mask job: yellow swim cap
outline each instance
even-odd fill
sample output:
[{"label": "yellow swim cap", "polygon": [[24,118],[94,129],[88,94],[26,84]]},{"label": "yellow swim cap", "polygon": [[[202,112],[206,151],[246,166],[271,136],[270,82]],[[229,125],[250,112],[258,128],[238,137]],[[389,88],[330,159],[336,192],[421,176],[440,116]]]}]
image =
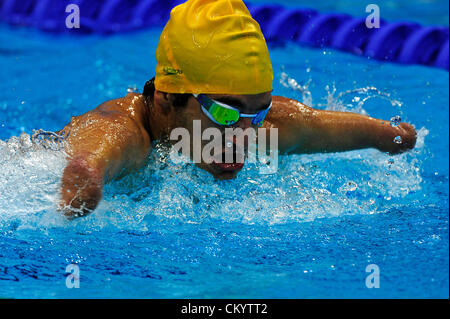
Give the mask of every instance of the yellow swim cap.
[{"label": "yellow swim cap", "polygon": [[171,10],[171,16],[162,33],[156,52],[157,65],[155,79],[155,89],[168,93],[221,94],[255,94],[272,91],[273,72],[268,50],[264,37],[257,22],[252,18],[244,3],[240,0],[189,0]]}]

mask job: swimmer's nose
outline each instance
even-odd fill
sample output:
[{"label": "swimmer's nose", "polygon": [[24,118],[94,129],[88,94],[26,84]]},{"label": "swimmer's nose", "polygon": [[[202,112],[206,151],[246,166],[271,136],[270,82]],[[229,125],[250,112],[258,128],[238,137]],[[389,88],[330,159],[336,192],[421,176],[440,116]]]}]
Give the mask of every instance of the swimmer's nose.
[{"label": "swimmer's nose", "polygon": [[244,130],[252,126],[252,119],[250,118],[240,118],[238,122],[236,123],[235,127],[238,127]]},{"label": "swimmer's nose", "polygon": [[[238,139],[236,135],[233,135],[232,139],[228,140],[226,138],[225,143],[229,145],[231,145],[228,143],[230,143],[234,144],[236,148],[242,148],[243,150],[247,150],[248,143],[247,136],[243,139]],[[234,129],[239,128],[243,130],[241,131],[244,131],[248,128],[252,128],[252,119],[250,118],[241,118],[236,124],[232,126]]]}]

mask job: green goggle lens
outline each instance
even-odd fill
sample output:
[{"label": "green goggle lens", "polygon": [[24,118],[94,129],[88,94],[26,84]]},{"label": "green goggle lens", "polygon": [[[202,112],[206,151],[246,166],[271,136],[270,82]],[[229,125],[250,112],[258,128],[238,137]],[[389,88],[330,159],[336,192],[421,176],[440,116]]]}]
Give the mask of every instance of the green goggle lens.
[{"label": "green goggle lens", "polygon": [[194,96],[199,102],[203,111],[211,120],[217,124],[221,125],[228,126],[232,125],[238,122],[241,117],[252,118],[252,124],[255,125],[261,126],[272,104],[266,109],[259,112],[255,114],[241,114],[239,110],[235,108],[230,106],[213,100],[209,98],[202,94],[197,95],[195,93]]},{"label": "green goggle lens", "polygon": [[211,115],[219,124],[224,125],[231,125],[235,123],[239,120],[239,112],[235,110],[225,108],[217,104],[212,104],[208,111]]}]

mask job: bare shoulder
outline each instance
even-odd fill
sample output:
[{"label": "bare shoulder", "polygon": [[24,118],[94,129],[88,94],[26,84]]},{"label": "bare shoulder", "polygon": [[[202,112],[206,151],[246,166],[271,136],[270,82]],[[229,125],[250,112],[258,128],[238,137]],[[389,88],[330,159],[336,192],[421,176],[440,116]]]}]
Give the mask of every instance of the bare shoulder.
[{"label": "bare shoulder", "polygon": [[103,127],[111,126],[108,124],[123,124],[132,123],[131,127],[134,126],[141,128],[146,127],[147,109],[141,94],[131,93],[126,96],[121,98],[106,101],[99,105],[95,108],[81,115],[71,117],[71,121],[64,129],[65,131],[83,129],[88,126]]},{"label": "bare shoulder", "polygon": [[124,97],[104,102],[94,109],[81,115],[72,117],[70,122],[62,131],[68,135],[67,142],[68,140],[69,151],[79,149],[84,149],[89,148],[96,149],[109,141],[116,143],[123,143],[148,146],[150,141],[147,128],[147,119],[146,107],[140,94],[129,94]]},{"label": "bare shoulder", "polygon": [[96,112],[113,115],[118,113],[127,115],[132,118],[138,118],[143,116],[146,111],[146,106],[142,95],[137,93],[130,93],[125,96],[120,98],[107,101],[99,105],[95,110]]},{"label": "bare shoulder", "polygon": [[299,120],[306,120],[314,115],[316,111],[312,108],[307,106],[300,102],[292,99],[280,96],[273,96],[272,102],[273,102],[272,107],[267,116],[267,122],[273,126],[281,127],[279,125],[289,125],[289,123],[295,122]]}]

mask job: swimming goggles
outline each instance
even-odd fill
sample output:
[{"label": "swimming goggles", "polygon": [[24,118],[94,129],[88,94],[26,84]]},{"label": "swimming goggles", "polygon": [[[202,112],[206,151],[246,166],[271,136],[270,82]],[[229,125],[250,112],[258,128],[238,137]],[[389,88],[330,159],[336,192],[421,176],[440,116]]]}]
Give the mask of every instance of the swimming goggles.
[{"label": "swimming goggles", "polygon": [[254,125],[261,126],[268,112],[272,106],[272,101],[266,109],[262,110],[255,114],[246,114],[242,113],[236,108],[212,99],[203,94],[192,94],[197,100],[200,104],[204,113],[215,123],[220,125],[229,126],[234,124],[238,122],[241,117],[253,118],[251,123]]}]

